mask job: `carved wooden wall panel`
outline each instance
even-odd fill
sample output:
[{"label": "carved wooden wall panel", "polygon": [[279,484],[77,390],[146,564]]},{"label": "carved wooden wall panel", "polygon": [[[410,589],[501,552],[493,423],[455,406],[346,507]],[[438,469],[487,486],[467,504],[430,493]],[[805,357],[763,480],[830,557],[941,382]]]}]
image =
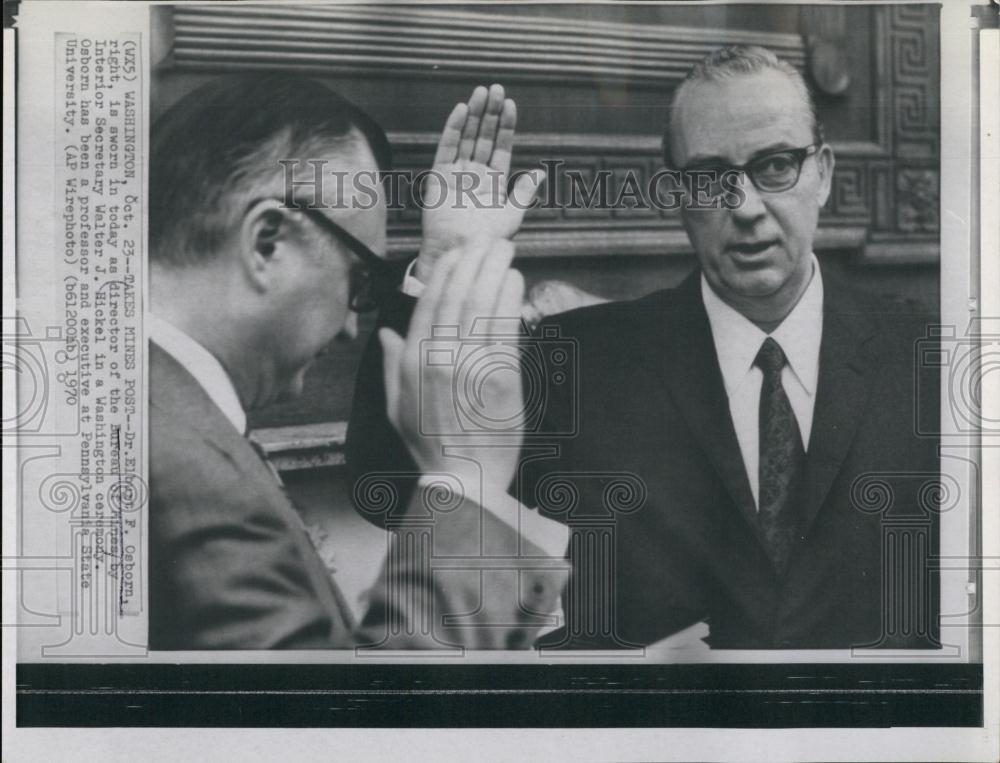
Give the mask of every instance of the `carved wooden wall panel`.
[{"label": "carved wooden wall panel", "polygon": [[[541,160],[560,160],[589,179],[602,170],[611,171],[612,198],[629,170],[644,186],[660,167],[660,116],[683,72],[710,49],[731,41],[766,45],[816,79],[818,112],[829,115],[837,165],[831,197],[822,215],[817,249],[857,249],[871,263],[933,262],[938,256],[940,166],[938,6],[927,5],[801,8],[799,33],[639,23],[600,23],[587,19],[519,15],[515,5],[498,12],[425,6],[181,6],[173,10],[174,39],[168,64],[178,76],[243,69],[284,68],[328,77],[339,85],[361,81],[371,93],[396,85],[412,95],[464,83],[496,80],[530,89],[515,155],[518,167],[537,166]],[[653,209],[550,209],[531,212],[519,240],[519,254],[527,256],[659,255],[691,252],[676,212]],[[399,169],[423,170],[429,166],[437,133],[410,125],[422,112],[399,113],[387,107],[379,118],[389,128]],[[391,247],[396,255],[415,251],[419,228],[419,212],[411,208],[390,215]],[[530,131],[531,111],[546,110],[547,131]],[[579,133],[578,122],[597,124],[600,131]],[[574,102],[586,104],[579,112],[571,111]],[[386,90],[385,101],[401,91]]]}]

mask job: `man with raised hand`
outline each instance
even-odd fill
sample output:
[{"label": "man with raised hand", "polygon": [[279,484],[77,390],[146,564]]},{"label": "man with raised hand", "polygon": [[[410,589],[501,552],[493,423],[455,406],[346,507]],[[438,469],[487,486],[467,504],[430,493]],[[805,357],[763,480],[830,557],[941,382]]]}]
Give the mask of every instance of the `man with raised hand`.
[{"label": "man with raised hand", "polygon": [[[316,81],[280,75],[226,77],[197,89],[169,109],[153,126],[150,168],[151,313],[150,324],[150,648],[168,650],[381,647],[403,648],[504,647],[527,644],[558,597],[559,570],[518,567],[518,555],[546,556],[482,503],[490,491],[446,454],[447,437],[417,437],[412,422],[453,408],[453,371],[443,366],[421,379],[420,346],[436,325],[466,326],[472,319],[517,314],[524,289],[520,275],[510,269],[514,246],[485,227],[474,236],[450,234],[446,217],[438,216],[432,242],[448,250],[438,259],[405,340],[389,337],[390,361],[381,380],[392,393],[387,416],[398,426],[422,470],[439,478],[415,490],[405,504],[388,507],[392,530],[389,557],[363,622],[356,624],[277,477],[246,436],[246,411],[300,394],[305,371],[344,326],[352,310],[371,305],[371,284],[384,270],[386,203],[381,186],[369,180],[389,165],[389,148],[383,131],[362,111]],[[346,176],[342,197],[288,199],[284,182],[288,159],[301,171],[313,159]],[[476,117],[478,141],[508,155],[513,123],[493,118],[474,102],[453,112],[445,138]],[[484,393],[499,402],[515,404],[522,390],[516,374],[491,380]],[[513,476],[512,458],[483,461],[491,483],[503,483]],[[434,563],[440,556],[461,564],[439,574]],[[517,229],[518,214],[503,223]]]},{"label": "man with raised hand", "polygon": [[[666,164],[691,179],[714,177],[707,189],[730,190],[739,203],[704,203],[690,186],[681,215],[699,266],[680,286],[628,302],[587,307],[549,318],[537,331],[536,342],[575,342],[577,361],[560,368],[542,366],[535,405],[541,416],[526,441],[512,491],[522,501],[571,526],[573,575],[564,596],[567,629],[546,641],[553,646],[620,647],[651,644],[701,620],[709,623],[711,647],[735,649],[932,648],[937,646],[937,580],[931,567],[936,542],[935,513],[920,486],[939,477],[935,440],[915,435],[916,410],[937,409],[933,384],[916,389],[915,342],[925,336],[929,318],[857,294],[820,265],[812,249],[820,212],[830,192],[835,156],[823,137],[807,87],[799,72],[764,48],[738,45],[719,49],[695,66],[674,94],[664,143]],[[349,431],[348,458],[357,474],[406,466],[409,456],[381,415],[382,399],[368,380],[380,377],[381,348],[373,343],[364,359]],[[889,521],[919,523],[926,528],[906,554],[893,544]],[[889,503],[879,508],[865,498],[866,485],[891,480]],[[405,295],[382,314],[388,324],[405,329]],[[423,251],[416,269],[421,279],[436,266]],[[421,288],[408,281],[403,289],[416,296]]]}]

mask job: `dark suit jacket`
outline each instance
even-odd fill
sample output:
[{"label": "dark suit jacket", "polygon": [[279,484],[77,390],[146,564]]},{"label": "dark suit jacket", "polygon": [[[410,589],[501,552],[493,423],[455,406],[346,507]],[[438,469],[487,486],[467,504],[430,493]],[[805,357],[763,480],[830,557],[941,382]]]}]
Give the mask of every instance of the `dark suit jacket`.
[{"label": "dark suit jacket", "polygon": [[[709,621],[713,648],[773,648],[935,647],[938,586],[926,560],[936,549],[936,518],[927,496],[939,472],[936,439],[916,436],[917,407],[936,419],[938,391],[933,373],[917,384],[915,342],[926,335],[927,318],[853,296],[824,271],[825,306],[819,377],[804,492],[799,501],[800,533],[785,574],[778,575],[762,547],[753,499],[740,453],[696,271],[678,288],[657,292],[636,301],[592,306],[552,317],[546,324],[576,343],[578,369],[566,384],[546,384],[543,423],[525,445],[525,461],[513,488],[523,501],[570,524],[573,576],[564,598],[570,640],[580,644],[650,644],[699,619]],[[356,475],[401,464],[407,457],[393,431],[380,421],[380,351],[374,343],[364,361],[348,435],[348,459]],[[402,297],[386,311],[386,322],[405,327],[406,306]],[[614,484],[631,483],[632,505],[614,500]]]},{"label": "dark suit jacket", "polygon": [[[355,625],[336,586],[313,547],[291,503],[269,468],[184,368],[155,344],[150,344],[150,426],[149,637],[151,649],[345,648],[365,644],[402,648],[441,647],[452,644],[483,648],[527,646],[540,621],[537,612],[550,611],[559,593],[557,573],[533,570],[484,573],[474,570],[428,574],[428,565],[406,552],[408,530],[397,521],[391,555],[395,566],[391,592],[386,571],[372,593],[372,602],[361,626]],[[497,547],[517,546],[515,532],[475,506],[469,503],[438,518],[418,506],[416,536],[426,539],[428,523],[433,525],[433,554],[452,557],[479,557],[485,536]],[[441,617],[464,614],[449,627],[440,627]],[[405,520],[412,514],[403,508],[397,515]]]}]

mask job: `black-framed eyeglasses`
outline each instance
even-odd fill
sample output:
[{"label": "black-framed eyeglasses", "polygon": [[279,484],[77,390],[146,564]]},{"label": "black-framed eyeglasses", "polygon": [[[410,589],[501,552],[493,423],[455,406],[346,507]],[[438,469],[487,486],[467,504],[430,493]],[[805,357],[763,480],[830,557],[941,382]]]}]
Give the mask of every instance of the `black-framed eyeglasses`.
[{"label": "black-framed eyeglasses", "polygon": [[692,178],[696,175],[708,175],[710,179],[708,190],[713,196],[722,193],[722,177],[728,173],[736,173],[745,174],[758,191],[769,193],[779,193],[790,189],[796,185],[800,177],[803,164],[806,158],[818,152],[822,145],[816,143],[801,148],[781,149],[764,154],[743,165],[706,164],[689,167],[682,170],[684,174]]},{"label": "black-framed eyeglasses", "polygon": [[272,199],[282,204],[282,209],[302,214],[349,249],[361,262],[351,270],[349,289],[349,307],[352,311],[360,313],[368,312],[378,307],[381,295],[387,290],[394,289],[399,278],[397,271],[404,263],[390,262],[382,258],[349,232],[324,214],[318,209],[305,206],[285,206],[285,200],[280,198]]}]

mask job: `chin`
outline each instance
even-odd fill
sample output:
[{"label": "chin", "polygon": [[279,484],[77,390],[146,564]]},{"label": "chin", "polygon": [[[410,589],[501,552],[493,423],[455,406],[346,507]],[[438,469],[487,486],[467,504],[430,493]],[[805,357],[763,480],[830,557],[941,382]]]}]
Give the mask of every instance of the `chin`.
[{"label": "chin", "polygon": [[756,272],[740,272],[733,277],[725,279],[725,284],[727,291],[737,297],[745,299],[750,298],[761,298],[770,296],[780,291],[788,280],[787,274],[771,268],[767,268]]}]

